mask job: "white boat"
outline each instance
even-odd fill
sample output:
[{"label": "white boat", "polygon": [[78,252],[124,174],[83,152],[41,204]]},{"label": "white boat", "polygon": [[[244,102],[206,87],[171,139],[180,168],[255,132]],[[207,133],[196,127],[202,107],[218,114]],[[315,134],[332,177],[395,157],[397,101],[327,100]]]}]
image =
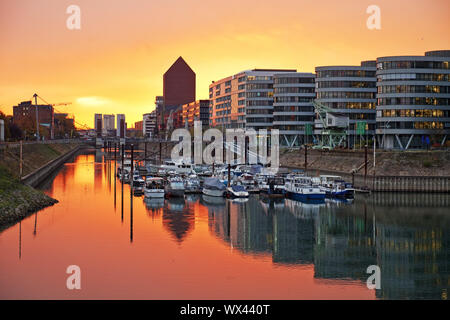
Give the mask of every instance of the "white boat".
[{"label": "white boat", "polygon": [[146,198],[164,198],[165,193],[164,186],[164,181],[162,178],[158,177],[150,177],[146,179],[145,183],[144,194]]},{"label": "white boat", "polygon": [[225,193],[226,189],[226,187],[219,179],[215,177],[213,177],[205,179],[202,192],[203,194],[208,196],[223,197]]},{"label": "white boat", "polygon": [[169,178],[168,177],[167,183],[165,187],[165,191],[168,197],[184,197],[185,189],[184,183],[182,178],[178,176],[174,176]]},{"label": "white boat", "polygon": [[234,184],[236,185],[231,185],[231,186],[227,188],[227,195],[233,198],[245,198],[249,197],[249,194],[243,185],[239,184]]},{"label": "white boat", "polygon": [[200,181],[197,175],[193,174],[190,174],[184,181],[185,189],[185,193],[199,193],[201,192],[201,188]]},{"label": "white boat", "polygon": [[178,174],[189,174],[193,172],[194,172],[194,166],[193,164],[183,163],[184,162],[176,163],[175,162],[170,160],[166,160],[163,165],[160,166],[160,168],[165,170],[167,172],[173,171],[177,173]]},{"label": "white boat", "polygon": [[133,192],[138,195],[140,194],[140,195],[144,192],[145,180],[140,176],[139,172],[135,171],[133,174],[132,182]]}]

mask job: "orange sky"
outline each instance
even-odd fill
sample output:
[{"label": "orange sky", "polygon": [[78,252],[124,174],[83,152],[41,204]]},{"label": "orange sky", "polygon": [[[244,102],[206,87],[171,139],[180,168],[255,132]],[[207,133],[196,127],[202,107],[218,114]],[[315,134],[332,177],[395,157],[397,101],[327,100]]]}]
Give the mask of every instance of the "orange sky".
[{"label": "orange sky", "polygon": [[[253,0],[231,0],[225,1],[207,0],[68,0],[0,0],[0,111],[12,114],[12,106],[31,97],[36,92],[50,103],[73,102],[70,106],[57,107],[58,111],[74,113],[78,122],[93,126],[94,113],[125,113],[129,126],[142,119],[142,114],[153,110],[155,95],[162,95],[162,75],[181,54],[197,75],[197,99],[208,98],[208,85],[213,81],[249,68],[295,68],[303,72],[313,72],[316,65],[357,64],[361,61],[388,55],[422,55],[427,50],[450,49],[450,0],[279,0],[275,1]],[[81,30],[66,29],[66,7],[75,3],[81,7]],[[368,30],[366,8],[373,3],[381,8],[381,30]]]}]

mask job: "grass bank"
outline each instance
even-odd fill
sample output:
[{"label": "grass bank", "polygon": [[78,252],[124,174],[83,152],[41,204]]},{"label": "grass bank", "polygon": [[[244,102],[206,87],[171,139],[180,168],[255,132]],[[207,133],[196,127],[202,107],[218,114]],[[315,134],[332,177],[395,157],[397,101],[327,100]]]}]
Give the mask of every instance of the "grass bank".
[{"label": "grass bank", "polygon": [[[25,185],[20,182],[20,160],[20,146],[14,146],[0,151],[0,230],[5,229],[33,213],[46,207],[57,203],[58,201],[48,196],[42,192],[31,187]],[[76,144],[30,144],[28,145],[23,145],[22,154],[23,152],[22,177],[44,166],[51,161],[72,150],[78,145]]]}]

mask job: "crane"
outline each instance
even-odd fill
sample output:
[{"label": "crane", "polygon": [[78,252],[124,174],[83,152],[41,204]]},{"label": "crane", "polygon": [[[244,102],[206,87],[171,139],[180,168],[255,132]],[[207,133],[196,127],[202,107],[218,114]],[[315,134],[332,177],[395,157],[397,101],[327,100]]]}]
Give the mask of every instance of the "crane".
[{"label": "crane", "polygon": [[349,120],[348,116],[342,116],[338,115],[336,111],[329,107],[323,104],[317,100],[313,100],[313,103],[315,112],[318,116],[320,123],[322,127],[321,134],[321,138],[318,143],[314,148],[317,149],[332,149],[336,147],[343,146],[345,143],[347,134],[347,130],[349,125]]}]

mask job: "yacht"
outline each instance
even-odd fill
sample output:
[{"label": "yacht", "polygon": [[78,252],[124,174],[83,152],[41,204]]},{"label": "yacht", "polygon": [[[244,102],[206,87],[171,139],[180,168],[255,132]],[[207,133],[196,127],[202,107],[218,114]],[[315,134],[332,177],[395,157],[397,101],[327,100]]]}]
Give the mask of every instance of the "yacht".
[{"label": "yacht", "polygon": [[146,179],[145,183],[144,194],[146,198],[164,198],[165,193],[164,186],[164,181],[162,178],[158,177],[150,177]]},{"label": "yacht", "polygon": [[203,187],[202,193],[205,195],[210,196],[223,197],[226,190],[226,186],[217,178],[216,177],[212,177],[210,178],[206,178],[204,182]]},{"label": "yacht", "polygon": [[285,180],[281,177],[268,177],[264,184],[260,185],[260,194],[262,197],[273,198],[284,198],[285,196],[286,191],[285,186]]},{"label": "yacht", "polygon": [[236,198],[245,198],[249,197],[249,194],[243,185],[239,184],[234,184],[227,188],[227,194],[229,197]]},{"label": "yacht", "polygon": [[172,176],[174,177],[170,177],[167,179],[167,183],[165,187],[165,193],[170,197],[184,197],[185,189],[184,183],[181,177],[177,176]]},{"label": "yacht", "polygon": [[324,201],[326,195],[325,191],[321,190],[318,184],[314,183],[311,177],[303,176],[296,176],[294,177],[290,177],[285,186],[286,192],[289,198],[296,200],[305,201],[313,200],[314,201],[318,200],[319,201]]},{"label": "yacht", "polygon": [[187,194],[197,193],[201,193],[201,190],[200,181],[197,175],[195,174],[191,174],[184,180],[185,192]]}]

